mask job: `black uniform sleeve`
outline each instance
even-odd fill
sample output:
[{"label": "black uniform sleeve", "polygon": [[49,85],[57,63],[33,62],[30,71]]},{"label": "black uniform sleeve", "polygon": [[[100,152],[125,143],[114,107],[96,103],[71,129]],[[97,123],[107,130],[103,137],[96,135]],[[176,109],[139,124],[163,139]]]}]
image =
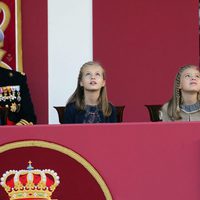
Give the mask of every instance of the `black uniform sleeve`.
[{"label": "black uniform sleeve", "polygon": [[36,118],[33,105],[32,102],[29,90],[27,83],[27,78],[24,74],[23,76],[22,74],[20,82],[21,90],[21,105],[19,113],[18,112],[20,120],[19,121],[22,119],[24,119],[29,122],[32,122],[34,125],[36,122]]}]

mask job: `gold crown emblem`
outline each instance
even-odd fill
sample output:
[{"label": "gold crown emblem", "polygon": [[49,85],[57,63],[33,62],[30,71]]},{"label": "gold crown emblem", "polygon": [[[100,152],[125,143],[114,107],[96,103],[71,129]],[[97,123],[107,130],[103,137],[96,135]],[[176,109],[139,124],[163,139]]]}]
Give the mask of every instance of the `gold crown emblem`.
[{"label": "gold crown emblem", "polygon": [[37,169],[34,169],[31,164],[30,160],[28,165],[27,170],[10,170],[3,174],[2,178],[1,179],[1,185],[5,190],[8,194],[10,198],[10,200],[31,199],[38,199],[51,200],[51,196],[53,192],[56,188],[60,182],[57,173],[52,170],[48,169],[41,170]]}]

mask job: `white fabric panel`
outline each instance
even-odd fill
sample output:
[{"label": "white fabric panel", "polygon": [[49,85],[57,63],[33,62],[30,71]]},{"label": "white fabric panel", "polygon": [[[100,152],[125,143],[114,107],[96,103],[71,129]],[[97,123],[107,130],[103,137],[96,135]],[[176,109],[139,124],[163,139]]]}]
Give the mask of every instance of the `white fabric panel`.
[{"label": "white fabric panel", "polygon": [[56,112],[53,106],[60,105],[65,105],[68,98],[72,94],[76,87],[79,70],[82,64],[87,61],[92,60],[92,0],[48,0],[48,73],[49,81],[48,79],[49,105],[49,124],[58,124],[58,117]]}]

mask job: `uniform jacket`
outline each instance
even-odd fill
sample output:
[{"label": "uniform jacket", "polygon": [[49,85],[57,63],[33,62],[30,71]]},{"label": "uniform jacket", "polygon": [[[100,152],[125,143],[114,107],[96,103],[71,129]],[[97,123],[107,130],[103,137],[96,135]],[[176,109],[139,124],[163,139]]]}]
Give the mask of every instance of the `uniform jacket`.
[{"label": "uniform jacket", "polygon": [[[3,110],[7,109],[6,114],[9,120],[15,123],[19,122],[22,118],[23,119],[29,122],[36,123],[36,118],[31,98],[27,84],[27,80],[26,75],[16,71],[7,69],[0,67],[0,109]],[[2,124],[6,124],[5,120]],[[1,117],[1,121],[3,121],[2,119]]]}]

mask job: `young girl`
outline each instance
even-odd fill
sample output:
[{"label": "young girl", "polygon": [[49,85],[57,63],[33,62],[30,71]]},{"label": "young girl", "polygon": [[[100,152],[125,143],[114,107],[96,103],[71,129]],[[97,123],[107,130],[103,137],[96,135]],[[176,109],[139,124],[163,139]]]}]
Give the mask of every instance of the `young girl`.
[{"label": "young girl", "polygon": [[179,72],[178,73],[174,82],[174,87],[173,96],[170,101],[163,105],[163,106],[160,113],[160,118],[164,121],[178,121],[176,120],[185,121],[200,121],[200,98],[199,94],[200,88],[200,72],[198,67],[193,65],[187,65],[185,66],[180,68]]},{"label": "young girl", "polygon": [[77,85],[77,87],[75,91],[69,99],[65,108],[64,117],[64,123],[105,123],[116,122],[117,120],[115,107],[110,103],[109,104],[106,91],[105,80],[105,72],[103,68],[99,63],[90,61],[84,64],[83,65],[80,70]]}]

